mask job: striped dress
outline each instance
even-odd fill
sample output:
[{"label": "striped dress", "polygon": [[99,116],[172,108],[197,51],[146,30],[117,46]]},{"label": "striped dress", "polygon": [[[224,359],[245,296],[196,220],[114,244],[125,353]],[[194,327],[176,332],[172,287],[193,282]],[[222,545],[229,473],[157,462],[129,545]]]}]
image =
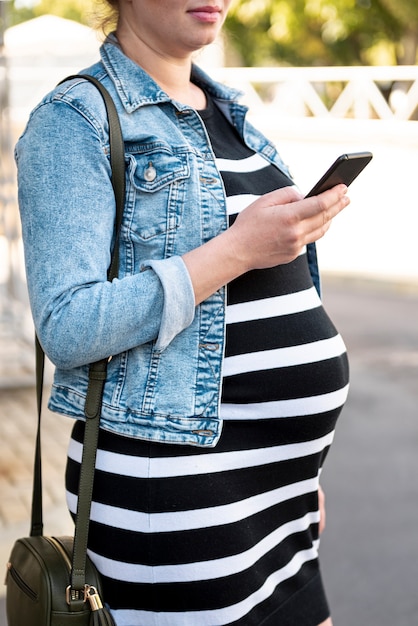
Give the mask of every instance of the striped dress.
[{"label": "striped dress", "polygon": [[[316,626],[330,616],[318,563],[318,481],[323,462],[333,438],[335,424],[348,392],[348,366],[344,343],[324,311],[309,274],[305,250],[294,262],[271,269],[250,272],[228,285],[226,342],[221,412],[224,423],[220,443],[213,449],[147,442],[100,431],[88,551],[103,576],[104,595],[118,626]],[[211,102],[202,114],[225,186],[230,224],[249,203],[264,193],[292,183],[282,173],[247,148],[216,106]],[[66,479],[69,511],[75,514],[84,425],[76,421],[69,449]]]}]

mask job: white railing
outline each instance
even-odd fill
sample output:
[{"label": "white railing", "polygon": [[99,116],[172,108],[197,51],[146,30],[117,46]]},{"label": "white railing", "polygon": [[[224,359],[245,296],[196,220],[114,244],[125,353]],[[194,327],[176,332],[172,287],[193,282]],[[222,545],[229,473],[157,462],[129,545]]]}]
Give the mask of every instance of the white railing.
[{"label": "white railing", "polygon": [[[254,109],[274,107],[276,111],[299,117],[318,117],[395,120],[418,120],[418,66],[377,66],[347,67],[326,67],[293,68],[287,67],[255,67],[251,68],[235,67],[210,68],[209,73],[214,77],[245,92],[245,101]],[[23,67],[10,67],[9,75],[14,103],[21,93],[25,95],[21,104],[17,102],[17,106],[28,107],[28,92],[35,94],[37,99],[67,73],[76,71],[75,67]]]},{"label": "white railing", "polygon": [[[332,119],[376,119],[388,121],[418,121],[418,66],[378,66],[346,67],[325,67],[293,68],[288,67],[212,68],[208,70],[213,77],[241,90],[245,95],[244,101],[249,105],[254,115],[273,113],[293,117]],[[11,89],[12,116],[22,122],[27,118],[28,113],[44,93],[50,89],[66,74],[77,70],[73,67],[56,66],[46,67],[11,66],[9,70]]]},{"label": "white railing", "polygon": [[[321,269],[326,271],[388,277],[404,277],[418,284],[418,272],[415,259],[417,220],[411,198],[415,197],[418,145],[418,67],[397,67],[244,68],[207,68],[211,76],[243,91],[255,125],[278,144],[284,158],[290,162],[296,179],[302,188],[309,189],[334,156],[345,150],[370,149],[376,154],[372,164],[351,190],[353,207],[333,225],[332,234],[320,244]],[[1,186],[0,201],[0,372],[3,347],[8,342],[15,347],[33,335],[26,296],[16,202],[16,190],[10,179],[13,157],[10,149],[9,164],[4,153],[0,169]],[[10,105],[9,115],[0,116],[1,145],[13,145],[31,110],[43,95],[64,76],[78,70],[74,67],[58,66],[31,67],[24,65],[9,67]],[[27,362],[27,351],[22,347],[15,355],[14,372],[30,371]],[[0,83],[5,84],[4,72],[0,66]],[[356,241],[356,254],[348,245]],[[10,357],[6,367],[11,371]],[[392,252],[388,256],[388,241]]]},{"label": "white railing", "polygon": [[298,117],[319,117],[394,120],[418,120],[418,66],[336,67],[284,68],[218,68],[210,73],[218,79],[245,92],[247,103],[254,109],[274,107],[275,111]]}]

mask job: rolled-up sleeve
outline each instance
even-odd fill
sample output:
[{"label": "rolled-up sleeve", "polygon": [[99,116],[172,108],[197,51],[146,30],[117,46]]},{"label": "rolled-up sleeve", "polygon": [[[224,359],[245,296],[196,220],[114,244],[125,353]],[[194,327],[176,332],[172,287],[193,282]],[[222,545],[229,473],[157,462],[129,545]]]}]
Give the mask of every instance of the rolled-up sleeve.
[{"label": "rolled-up sleeve", "polygon": [[159,332],[156,343],[156,349],[161,351],[165,349],[177,334],[190,325],[194,319],[195,309],[195,299],[193,287],[189,274],[182,258],[177,255],[168,259],[162,260],[151,260],[143,265],[144,271],[148,268],[152,269],[158,277],[162,285],[164,294],[164,301]]}]

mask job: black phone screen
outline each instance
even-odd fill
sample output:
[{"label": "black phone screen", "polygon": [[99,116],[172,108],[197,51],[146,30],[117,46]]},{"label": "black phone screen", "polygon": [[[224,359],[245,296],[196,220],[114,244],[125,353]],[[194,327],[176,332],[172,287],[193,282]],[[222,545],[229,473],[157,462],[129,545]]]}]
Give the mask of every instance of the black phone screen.
[{"label": "black phone screen", "polygon": [[341,183],[349,186],[371,160],[373,156],[371,152],[360,152],[356,153],[351,153],[340,155],[328,170],[305,197],[309,197],[317,195]]}]

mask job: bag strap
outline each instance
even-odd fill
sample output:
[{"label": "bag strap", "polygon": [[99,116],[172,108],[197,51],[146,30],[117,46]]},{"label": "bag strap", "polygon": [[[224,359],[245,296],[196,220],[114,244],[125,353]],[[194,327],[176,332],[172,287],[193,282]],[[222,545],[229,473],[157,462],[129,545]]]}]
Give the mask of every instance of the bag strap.
[{"label": "bag strap", "polygon": [[[86,418],[79,486],[72,565],[70,599],[77,602],[84,593],[88,535],[96,456],[103,391],[106,378],[108,359],[103,359],[90,365],[88,387],[85,406],[85,418]],[[112,174],[112,184],[115,196],[116,207],[115,230],[115,241],[111,257],[111,262],[107,275],[109,282],[118,276],[119,262],[119,248],[120,230],[123,214],[125,191],[125,163],[124,144],[118,114],[111,96],[97,79],[89,75],[78,74],[67,77],[62,82],[72,79],[84,79],[94,84],[100,92],[105,104],[109,125],[110,159]],[[37,336],[35,340],[36,354],[36,380],[38,421],[35,456],[32,504],[31,536],[38,536],[43,534],[41,445],[41,416],[44,364],[45,355]]]}]

